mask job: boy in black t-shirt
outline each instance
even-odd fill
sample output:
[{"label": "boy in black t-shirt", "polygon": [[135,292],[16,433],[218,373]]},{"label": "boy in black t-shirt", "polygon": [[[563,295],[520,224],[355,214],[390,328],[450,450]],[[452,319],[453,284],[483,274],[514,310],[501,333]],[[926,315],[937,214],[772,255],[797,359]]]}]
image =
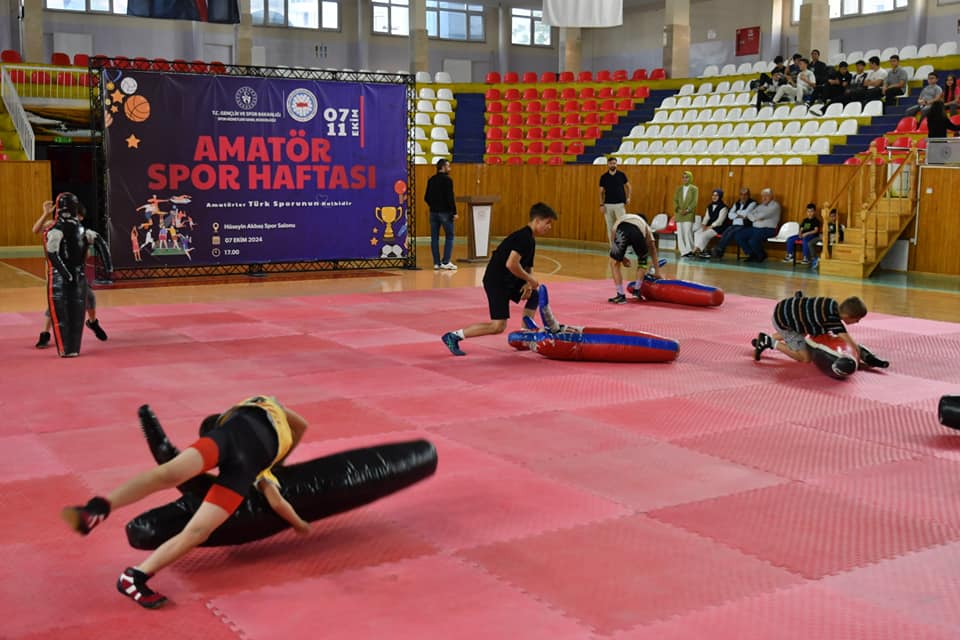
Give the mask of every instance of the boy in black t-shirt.
[{"label": "boy in black t-shirt", "polygon": [[821,231],[821,222],[817,215],[817,208],[815,203],[808,203],[806,210],[806,216],[799,226],[799,233],[788,238],[786,244],[786,255],[783,262],[794,262],[795,244],[802,243],[802,264],[809,264],[813,259],[811,247],[819,240]]},{"label": "boy in black t-shirt", "polygon": [[[537,203],[531,207],[529,224],[512,233],[503,240],[494,252],[486,268],[483,280],[484,290],[487,296],[491,322],[477,323],[460,330],[446,333],[442,337],[442,341],[453,354],[459,356],[467,355],[459,348],[459,342],[466,338],[502,333],[505,329],[509,315],[510,302],[526,301],[524,315],[532,319],[539,306],[538,288],[540,283],[531,275],[535,252],[535,237],[549,233],[558,215],[547,204]],[[557,330],[559,326],[554,319],[550,330]],[[547,312],[544,317],[553,317]]]}]

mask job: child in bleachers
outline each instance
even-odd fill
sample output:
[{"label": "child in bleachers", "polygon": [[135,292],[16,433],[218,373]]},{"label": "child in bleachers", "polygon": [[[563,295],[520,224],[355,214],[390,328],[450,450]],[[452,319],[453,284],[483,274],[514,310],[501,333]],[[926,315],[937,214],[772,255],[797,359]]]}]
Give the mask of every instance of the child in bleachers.
[{"label": "child in bleachers", "polygon": [[815,203],[809,203],[806,208],[806,217],[800,224],[799,234],[788,238],[786,244],[786,249],[787,253],[784,262],[793,262],[796,243],[801,242],[803,255],[802,264],[809,264],[812,260],[812,248],[818,240],[820,236],[822,224],[817,215],[817,208]]},{"label": "child in bleachers", "polygon": [[[836,244],[844,241],[844,226],[838,223],[838,213],[836,208],[832,208],[829,213],[828,224],[829,248]],[[819,257],[813,261],[811,268],[816,269],[819,265]]]}]

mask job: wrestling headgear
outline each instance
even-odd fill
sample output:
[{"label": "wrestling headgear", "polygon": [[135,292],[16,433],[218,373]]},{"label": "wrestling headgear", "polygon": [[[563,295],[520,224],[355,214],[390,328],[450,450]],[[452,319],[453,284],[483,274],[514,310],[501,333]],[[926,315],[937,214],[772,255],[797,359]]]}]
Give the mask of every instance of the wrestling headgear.
[{"label": "wrestling headgear", "polygon": [[55,216],[58,218],[76,218],[80,213],[82,206],[78,198],[75,194],[68,192],[63,192],[58,195],[55,202]]}]

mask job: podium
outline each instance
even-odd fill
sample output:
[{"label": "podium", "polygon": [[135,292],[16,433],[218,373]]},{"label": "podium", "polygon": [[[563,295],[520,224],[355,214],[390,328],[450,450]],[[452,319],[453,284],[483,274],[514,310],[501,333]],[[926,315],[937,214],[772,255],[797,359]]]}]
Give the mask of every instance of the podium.
[{"label": "podium", "polygon": [[458,196],[455,201],[467,203],[468,251],[468,257],[459,259],[460,262],[474,263],[488,261],[490,257],[490,227],[493,205],[500,200],[499,196],[488,195]]}]

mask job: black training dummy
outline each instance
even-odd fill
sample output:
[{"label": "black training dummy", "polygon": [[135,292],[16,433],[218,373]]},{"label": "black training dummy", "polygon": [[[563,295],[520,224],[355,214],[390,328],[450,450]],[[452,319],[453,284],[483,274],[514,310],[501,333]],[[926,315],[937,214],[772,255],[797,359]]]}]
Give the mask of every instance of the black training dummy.
[{"label": "black training dummy", "polygon": [[938,409],[938,416],[941,424],[950,428],[960,430],[960,396],[954,395],[947,395],[940,398]]},{"label": "black training dummy", "polygon": [[47,278],[49,308],[54,336],[58,352],[61,357],[73,357],[79,355],[84,326],[87,286],[85,275],[85,263],[89,246],[94,243],[108,273],[112,270],[109,249],[101,236],[94,231],[84,228],[79,218],[82,206],[76,195],[65,191],[57,196],[54,207],[55,216],[53,225],[46,232],[44,238],[45,249],[49,262]]},{"label": "black training dummy", "polygon": [[[273,470],[281,485],[281,492],[303,519],[313,521],[362,506],[407,487],[432,475],[437,467],[437,452],[429,441],[417,440],[348,451],[288,466],[276,466]],[[146,512],[127,523],[126,528],[129,545],[137,549],[152,550],[181,531],[196,511],[213,482],[213,475],[203,474],[178,487],[183,496],[173,502]],[[252,488],[250,494],[225,523],[218,528],[202,546],[236,545],[265,538],[288,528],[289,524],[274,512],[259,491]],[[148,406],[144,404],[139,411],[142,429],[154,459],[159,465],[178,455],[179,451],[168,439],[157,419]]]}]

